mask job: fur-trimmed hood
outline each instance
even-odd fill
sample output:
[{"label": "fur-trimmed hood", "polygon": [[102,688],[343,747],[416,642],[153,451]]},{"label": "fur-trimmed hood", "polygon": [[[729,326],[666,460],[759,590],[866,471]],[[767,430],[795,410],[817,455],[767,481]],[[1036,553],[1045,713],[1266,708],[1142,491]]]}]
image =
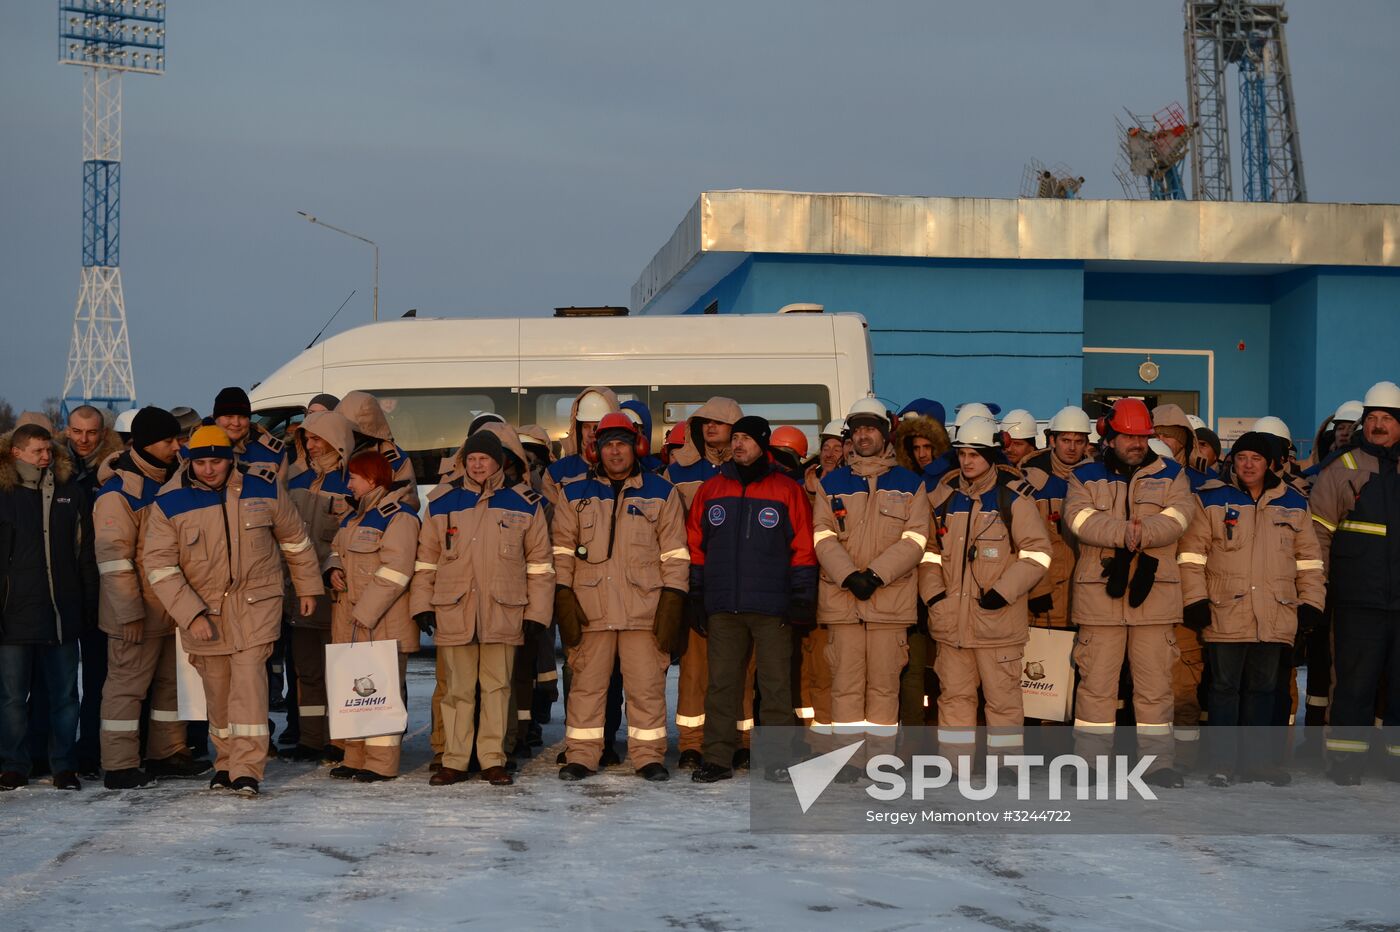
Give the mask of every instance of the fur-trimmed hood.
[{"label": "fur-trimmed hood", "polygon": [[950,442],[946,428],[934,418],[911,414],[901,416],[899,424],[891,440],[898,464],[916,473],[922,472],[921,468],[915,464],[912,453],[912,443],[915,438],[921,437],[931,442],[935,459],[950,448]]},{"label": "fur-trimmed hood", "polygon": [[615,392],[610,388],[602,386],[590,386],[580,391],[571,405],[568,424],[568,433],[562,439],[560,445],[561,449],[560,458],[581,453],[579,445],[578,409],[581,402],[588,393],[595,393],[601,396],[610,406],[610,412],[620,412],[620,406]]},{"label": "fur-trimmed hood", "polygon": [[[9,493],[19,486],[19,477],[12,451],[12,431],[0,436],[0,492]],[[73,474],[73,465],[63,442],[56,440],[53,444],[53,455],[51,468],[56,484],[63,484],[69,481]]]}]

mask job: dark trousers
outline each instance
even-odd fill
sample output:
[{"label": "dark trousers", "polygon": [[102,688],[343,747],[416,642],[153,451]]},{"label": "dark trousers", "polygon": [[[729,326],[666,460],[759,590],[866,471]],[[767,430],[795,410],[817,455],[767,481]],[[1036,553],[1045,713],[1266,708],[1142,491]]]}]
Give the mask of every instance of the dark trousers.
[{"label": "dark trousers", "polygon": [[911,630],[908,639],[909,652],[907,665],[901,674],[900,689],[900,721],[901,725],[924,726],[929,708],[926,704],[926,676],[929,661],[934,650],[933,641],[926,632]]},{"label": "dark trousers", "polygon": [[79,635],[81,667],[81,691],[79,725],[76,756],[79,768],[85,772],[98,770],[100,761],[100,745],[101,701],[108,670],[108,636],[99,629]]},{"label": "dark trousers", "polygon": [[793,711],[786,699],[791,693],[792,635],[782,618],[770,615],[725,613],[710,616],[708,644],[708,683],[705,701],[704,758],[707,763],[730,767],[739,744],[738,721],[741,710],[750,650],[755,654],[759,693],[771,699],[761,705],[759,724],[779,726],[796,724]]},{"label": "dark trousers", "polygon": [[[1267,754],[1266,727],[1272,724],[1281,658],[1284,654],[1284,645],[1275,643],[1244,642],[1208,643],[1205,647],[1207,662],[1211,672],[1211,686],[1208,702],[1210,728],[1205,732],[1213,765],[1232,770],[1241,763],[1258,765],[1272,762],[1262,756]],[[1240,740],[1242,727],[1245,738],[1243,745]]]},{"label": "dark trousers", "polygon": [[1385,707],[1383,724],[1388,730],[1400,725],[1400,612],[1342,606],[1337,606],[1334,616],[1334,655],[1335,683],[1330,714],[1331,729],[1327,741],[1329,752],[1365,752],[1370,746],[1376,712],[1376,698],[1382,679],[1386,682]]},{"label": "dark trousers", "polygon": [[56,645],[0,644],[0,770],[16,772],[28,777],[32,762],[28,736],[30,696],[34,667],[42,667],[44,688],[49,711],[47,756],[52,772],[76,769],[76,739],[80,706],[78,687],[79,649],[77,642]]}]

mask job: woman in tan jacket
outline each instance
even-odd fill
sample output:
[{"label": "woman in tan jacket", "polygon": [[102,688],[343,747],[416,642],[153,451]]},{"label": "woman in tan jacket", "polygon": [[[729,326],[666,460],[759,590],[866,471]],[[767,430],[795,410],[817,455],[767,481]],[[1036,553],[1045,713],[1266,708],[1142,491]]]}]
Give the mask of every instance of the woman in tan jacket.
[{"label": "woman in tan jacket", "polygon": [[[404,683],[407,655],[419,649],[419,632],[409,613],[408,585],[412,579],[420,520],[405,499],[413,484],[394,480],[390,461],[379,451],[365,450],[350,457],[347,482],[355,509],[337,531],[325,567],[333,595],[332,644],[390,640],[398,642],[399,682]],[[344,762],[330,771],[330,777],[368,783],[394,779],[399,771],[401,738],[398,734],[343,742]]]}]

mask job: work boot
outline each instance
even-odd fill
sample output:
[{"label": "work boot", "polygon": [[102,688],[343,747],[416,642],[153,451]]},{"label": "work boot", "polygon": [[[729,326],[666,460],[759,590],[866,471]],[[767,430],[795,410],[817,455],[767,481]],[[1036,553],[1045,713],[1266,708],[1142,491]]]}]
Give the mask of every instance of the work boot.
[{"label": "work boot", "polygon": [[245,798],[255,798],[260,795],[259,781],[249,776],[246,776],[235,779],[230,785],[230,789],[239,796]]},{"label": "work boot", "polygon": [[1362,784],[1362,777],[1366,763],[1366,754],[1352,752],[1333,755],[1329,769],[1330,776],[1335,784],[1339,786],[1355,786]]},{"label": "work boot", "polygon": [[226,790],[231,789],[231,785],[228,770],[218,770],[211,779],[209,785],[209,790]]},{"label": "work boot", "polygon": [[788,784],[792,782],[789,768],[779,765],[770,765],[765,770],[764,777],[765,781],[773,783]]},{"label": "work boot", "polygon": [[1164,767],[1144,775],[1143,780],[1147,784],[1161,788],[1180,788],[1184,786],[1184,779],[1181,773],[1172,767]]},{"label": "work boot", "polygon": [[344,760],[344,749],[332,744],[327,744],[321,749],[319,759],[320,763],[338,764]]},{"label": "work boot", "polygon": [[122,768],[108,771],[104,774],[103,781],[104,787],[108,789],[119,790],[131,789],[147,785],[153,782],[153,777],[138,768]]},{"label": "work boot", "polygon": [[52,784],[55,789],[76,791],[82,789],[77,772],[70,770],[56,772],[52,779]]},{"label": "work boot", "polygon": [[751,755],[750,749],[741,747],[736,750],[733,756],[732,764],[733,770],[748,770],[750,765]]},{"label": "work boot", "polygon": [[442,752],[436,752],[433,756],[428,768],[429,771],[434,773],[442,769],[442,760],[443,756]]},{"label": "work boot", "polygon": [[608,744],[604,746],[600,759],[600,769],[620,765],[622,760],[621,756],[612,744]]},{"label": "work boot", "polygon": [[669,772],[665,766],[658,762],[653,762],[642,767],[636,771],[637,775],[650,782],[664,782],[669,780],[670,776]]},{"label": "work boot", "polygon": [[864,777],[865,773],[863,769],[847,764],[842,767],[834,777],[834,781],[843,784],[854,784]]},{"label": "work boot", "polygon": [[304,745],[298,744],[288,748],[283,748],[278,753],[278,757],[283,760],[298,762],[320,762],[322,755],[321,749],[308,747]]},{"label": "work boot", "polygon": [[342,780],[349,780],[355,777],[358,772],[355,768],[343,764],[333,768],[328,772],[328,776],[333,779]]},{"label": "work boot", "polygon": [[369,783],[386,782],[396,779],[396,777],[382,774],[366,769],[356,771],[353,777],[353,781],[359,783]]},{"label": "work boot", "polygon": [[514,781],[510,773],[503,766],[494,766],[483,769],[479,777],[493,786],[508,786],[513,785]]},{"label": "work boot", "polygon": [[447,786],[462,782],[468,779],[468,774],[464,771],[444,766],[433,774],[429,781],[430,786]]},{"label": "work boot", "polygon": [[1212,787],[1217,787],[1221,788],[1230,786],[1234,782],[1230,773],[1223,771],[1216,771],[1211,773],[1208,779],[1208,785]]},{"label": "work boot", "polygon": [[209,771],[213,763],[207,759],[197,759],[187,753],[177,753],[166,758],[145,761],[145,772],[155,779],[184,779],[198,777]]},{"label": "work boot", "polygon": [[734,774],[732,769],[721,765],[706,762],[692,773],[692,781],[698,783],[713,783],[723,780],[731,779]]},{"label": "work boot", "polygon": [[597,772],[590,769],[579,763],[566,763],[558,772],[559,779],[570,782],[576,782],[582,780],[595,774]]},{"label": "work boot", "polygon": [[693,770],[698,768],[704,763],[703,756],[700,751],[691,749],[682,751],[678,759],[677,766],[679,770]]},{"label": "work boot", "polygon": [[27,777],[15,771],[6,771],[0,774],[0,792],[14,790],[25,786],[29,783]]}]

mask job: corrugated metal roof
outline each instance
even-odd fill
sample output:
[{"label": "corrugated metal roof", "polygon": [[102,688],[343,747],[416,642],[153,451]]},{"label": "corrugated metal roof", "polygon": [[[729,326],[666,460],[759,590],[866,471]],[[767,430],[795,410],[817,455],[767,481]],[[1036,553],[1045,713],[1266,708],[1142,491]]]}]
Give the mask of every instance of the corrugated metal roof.
[{"label": "corrugated metal roof", "polygon": [[632,288],[631,307],[654,311],[681,311],[752,253],[933,258],[1049,260],[1300,266],[1400,267],[1400,204],[1356,204],[958,198],[735,190],[702,193],[667,243],[657,253]]}]

